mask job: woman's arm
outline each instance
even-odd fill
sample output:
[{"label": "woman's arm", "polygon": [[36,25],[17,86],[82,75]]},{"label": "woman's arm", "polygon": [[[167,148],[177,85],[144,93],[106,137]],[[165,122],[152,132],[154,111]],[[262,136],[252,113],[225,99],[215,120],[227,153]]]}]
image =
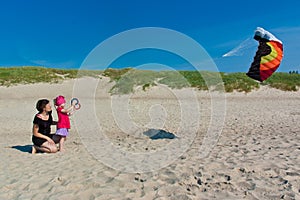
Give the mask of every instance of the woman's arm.
[{"label": "woman's arm", "polygon": [[54,141],[50,138],[38,132],[39,128],[37,124],[34,124],[33,127],[33,131],[32,131],[34,136],[37,137],[42,138],[46,140],[51,143],[54,143]]}]

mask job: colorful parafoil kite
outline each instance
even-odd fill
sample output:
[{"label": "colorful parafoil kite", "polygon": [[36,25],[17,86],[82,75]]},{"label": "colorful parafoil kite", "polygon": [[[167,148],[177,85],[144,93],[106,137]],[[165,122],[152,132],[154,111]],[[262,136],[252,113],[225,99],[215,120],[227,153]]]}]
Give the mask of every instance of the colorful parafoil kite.
[{"label": "colorful parafoil kite", "polygon": [[269,32],[267,31],[262,28],[258,27],[255,32],[254,39],[258,41],[259,45],[256,54],[247,74],[250,77],[261,82],[265,80],[271,76],[276,70],[279,66],[281,62],[283,55],[283,47],[282,42]]}]

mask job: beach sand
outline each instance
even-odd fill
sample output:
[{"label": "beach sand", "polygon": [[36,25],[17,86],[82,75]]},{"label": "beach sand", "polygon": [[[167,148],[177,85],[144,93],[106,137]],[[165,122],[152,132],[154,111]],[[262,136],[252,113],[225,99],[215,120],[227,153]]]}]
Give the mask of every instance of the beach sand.
[{"label": "beach sand", "polygon": [[[68,99],[72,98],[75,79],[56,84],[43,83],[0,88],[0,109],[1,113],[0,146],[0,199],[147,199],[291,199],[300,199],[300,92],[285,92],[264,86],[248,94],[235,92],[222,95],[188,89],[174,90],[161,86],[156,86],[145,91],[139,89],[132,95],[118,95],[110,96],[108,92],[113,84],[104,78],[99,81],[94,100],[81,98],[82,108],[71,117],[71,129],[65,145],[66,152],[53,154],[38,153],[34,155],[29,153],[31,149],[32,121],[36,112],[35,105],[38,99],[46,98],[52,101],[57,95],[63,95]],[[151,128],[167,130],[180,137],[172,140],[166,139],[152,140],[142,134],[146,130]],[[221,124],[221,132],[209,140],[208,130],[219,132]],[[221,110],[215,122],[211,120],[215,113],[214,109]],[[86,123],[82,124],[85,120],[88,122],[94,120],[98,121],[95,126]],[[106,137],[98,137],[99,129]],[[203,147],[210,153],[204,157]],[[53,118],[57,120],[56,110],[53,110]],[[94,113],[89,112],[89,108],[94,108]],[[195,98],[198,106],[193,105]],[[126,121],[129,115],[131,122]],[[189,98],[189,94],[196,95]]]}]

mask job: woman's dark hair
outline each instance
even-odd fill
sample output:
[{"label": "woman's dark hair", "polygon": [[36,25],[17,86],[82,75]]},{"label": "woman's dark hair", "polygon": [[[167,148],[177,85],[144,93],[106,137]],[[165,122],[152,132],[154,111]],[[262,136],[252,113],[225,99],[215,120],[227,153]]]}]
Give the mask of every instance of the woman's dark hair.
[{"label": "woman's dark hair", "polygon": [[49,102],[49,100],[45,99],[41,99],[40,101],[39,99],[36,105],[36,109],[40,112],[39,113],[43,112],[43,110]]}]

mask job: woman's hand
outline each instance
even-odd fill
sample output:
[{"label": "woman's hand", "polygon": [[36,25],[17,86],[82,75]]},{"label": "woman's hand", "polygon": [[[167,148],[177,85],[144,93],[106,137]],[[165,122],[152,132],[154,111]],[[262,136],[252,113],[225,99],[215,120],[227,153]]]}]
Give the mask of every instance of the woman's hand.
[{"label": "woman's hand", "polygon": [[48,144],[55,145],[55,143],[51,138],[47,137],[47,141],[50,143]]}]

